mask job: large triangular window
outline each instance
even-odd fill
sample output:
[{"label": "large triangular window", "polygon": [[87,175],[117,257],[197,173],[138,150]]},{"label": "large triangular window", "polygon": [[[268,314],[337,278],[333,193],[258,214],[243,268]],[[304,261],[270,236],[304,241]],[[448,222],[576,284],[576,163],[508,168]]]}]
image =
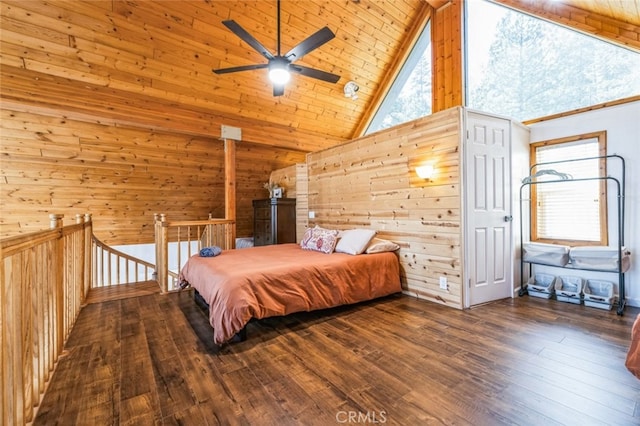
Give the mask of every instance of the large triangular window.
[{"label": "large triangular window", "polygon": [[432,110],[432,81],[430,24],[427,24],[423,30],[402,68],[373,118],[365,133],[367,134],[431,114]]},{"label": "large triangular window", "polygon": [[523,121],[595,105],[640,94],[640,79],[637,72],[640,68],[640,53],[601,40],[484,0],[467,1],[467,105],[472,108],[507,116]]}]

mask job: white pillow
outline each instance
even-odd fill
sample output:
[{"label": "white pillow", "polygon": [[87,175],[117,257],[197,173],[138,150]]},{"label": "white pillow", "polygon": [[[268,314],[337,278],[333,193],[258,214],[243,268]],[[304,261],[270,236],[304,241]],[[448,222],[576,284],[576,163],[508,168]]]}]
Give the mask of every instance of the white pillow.
[{"label": "white pillow", "polygon": [[384,252],[397,250],[401,247],[399,245],[391,241],[378,238],[373,238],[369,244],[365,251],[367,254]]},{"label": "white pillow", "polygon": [[334,250],[338,252],[356,255],[363,253],[366,248],[375,235],[377,231],[366,229],[350,229],[342,232],[339,240]]}]

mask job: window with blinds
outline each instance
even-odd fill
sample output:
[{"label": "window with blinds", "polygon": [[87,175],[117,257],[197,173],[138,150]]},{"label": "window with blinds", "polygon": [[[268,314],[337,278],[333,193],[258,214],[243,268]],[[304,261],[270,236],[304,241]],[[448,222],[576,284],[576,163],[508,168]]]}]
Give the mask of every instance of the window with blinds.
[{"label": "window with blinds", "polygon": [[[573,179],[565,182],[532,185],[532,240],[573,245],[595,244],[607,245],[606,206],[606,182],[599,180],[578,180],[606,175],[604,159],[596,159],[573,161],[555,164],[543,164],[561,161],[602,156],[606,153],[605,132],[531,144],[531,162],[539,165],[532,172],[543,170],[552,170],[569,175]],[[545,174],[538,178],[538,183],[547,180],[559,180],[556,174]]]}]

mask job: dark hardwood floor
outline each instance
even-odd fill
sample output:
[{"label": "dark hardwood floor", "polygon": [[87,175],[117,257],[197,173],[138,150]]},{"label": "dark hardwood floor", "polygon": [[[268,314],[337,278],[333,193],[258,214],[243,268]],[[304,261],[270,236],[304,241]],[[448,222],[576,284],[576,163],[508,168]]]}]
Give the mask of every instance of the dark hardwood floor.
[{"label": "dark hardwood floor", "polygon": [[632,323],[640,310],[628,307],[623,318],[610,311],[527,297],[500,301],[463,312],[405,296],[396,296],[358,305],[249,323],[247,340],[215,350],[208,320],[194,302],[191,291],[167,295],[158,294],[93,304],[83,307],[33,425],[85,425],[174,424],[197,425],[235,424],[258,425],[398,424],[497,425],[640,425],[640,382],[624,368]]}]

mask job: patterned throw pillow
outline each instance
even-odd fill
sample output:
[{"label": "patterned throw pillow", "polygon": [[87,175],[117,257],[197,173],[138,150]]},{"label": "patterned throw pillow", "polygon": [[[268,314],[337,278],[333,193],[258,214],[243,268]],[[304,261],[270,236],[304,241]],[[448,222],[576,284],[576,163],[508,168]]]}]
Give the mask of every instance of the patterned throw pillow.
[{"label": "patterned throw pillow", "polygon": [[300,244],[302,249],[317,251],[329,254],[333,252],[337,242],[338,230],[330,230],[316,226],[316,227],[307,229]]}]

